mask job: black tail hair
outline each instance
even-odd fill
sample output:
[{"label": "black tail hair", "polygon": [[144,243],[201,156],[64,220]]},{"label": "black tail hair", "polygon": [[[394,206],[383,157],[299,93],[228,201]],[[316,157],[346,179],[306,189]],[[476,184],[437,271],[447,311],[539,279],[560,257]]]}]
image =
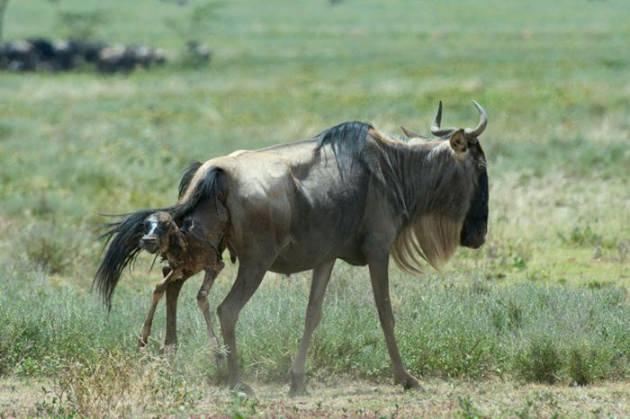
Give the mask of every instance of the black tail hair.
[{"label": "black tail hair", "polygon": [[[111,310],[111,301],[113,293],[122,273],[127,266],[132,266],[135,259],[140,251],[139,242],[144,232],[143,222],[151,214],[158,211],[168,211],[176,221],[192,211],[202,199],[220,196],[222,192],[219,180],[222,173],[221,169],[211,168],[200,181],[193,185],[193,189],[186,200],[169,207],[153,209],[145,209],[126,214],[121,214],[119,220],[105,225],[106,231],[99,237],[104,240],[107,248],[95,275],[92,286],[97,290],[106,306]],[[187,190],[190,182],[196,170],[192,171],[192,165],[184,174],[180,184],[180,195]]]},{"label": "black tail hair", "polygon": [[197,171],[202,165],[202,163],[198,161],[193,161],[186,169],[183,174],[179,184],[178,191],[178,199],[182,197],[188,188],[194,176]]}]

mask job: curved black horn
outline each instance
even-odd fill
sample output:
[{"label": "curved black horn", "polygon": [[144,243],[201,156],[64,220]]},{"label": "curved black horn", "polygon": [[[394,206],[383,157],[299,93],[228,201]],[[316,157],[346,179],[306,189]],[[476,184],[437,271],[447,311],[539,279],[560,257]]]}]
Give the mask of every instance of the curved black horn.
[{"label": "curved black horn", "polygon": [[435,118],[431,127],[431,133],[436,136],[440,137],[444,137],[449,135],[453,133],[457,128],[440,128],[441,123],[442,111],[442,101],[439,101],[439,106]]},{"label": "curved black horn", "polygon": [[488,122],[488,114],[479,103],[473,100],[472,102],[478,111],[480,115],[480,121],[476,128],[472,129],[466,128],[464,132],[466,136],[473,137],[477,137],[482,134],[486,127]]}]

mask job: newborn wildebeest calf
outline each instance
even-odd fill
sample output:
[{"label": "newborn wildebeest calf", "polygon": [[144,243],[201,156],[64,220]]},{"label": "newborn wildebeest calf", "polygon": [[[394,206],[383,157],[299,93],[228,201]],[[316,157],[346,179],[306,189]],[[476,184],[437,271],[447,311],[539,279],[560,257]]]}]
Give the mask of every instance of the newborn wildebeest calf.
[{"label": "newborn wildebeest calf", "polygon": [[[216,277],[225,265],[221,260],[222,247],[221,240],[214,244],[211,235],[200,225],[196,225],[195,218],[190,216],[183,218],[181,229],[169,212],[159,211],[148,216],[144,223],[145,233],[140,240],[139,247],[150,253],[159,255],[168,262],[168,266],[163,267],[163,280],[155,287],[152,298],[152,304],[145,320],[139,344],[142,348],[148,343],[154,314],[158,304],[167,287],[170,283],[179,281],[183,283],[188,278],[203,270],[205,274],[202,285],[197,295],[197,303],[205,319],[209,336],[212,342],[217,344],[216,350],[220,347],[220,343],[213,330],[208,300],[208,294]],[[166,347],[175,343],[175,315],[176,307],[167,307],[167,310],[172,310],[171,315],[167,316],[167,337],[165,341]],[[166,302],[171,305],[176,303],[176,300]]]}]

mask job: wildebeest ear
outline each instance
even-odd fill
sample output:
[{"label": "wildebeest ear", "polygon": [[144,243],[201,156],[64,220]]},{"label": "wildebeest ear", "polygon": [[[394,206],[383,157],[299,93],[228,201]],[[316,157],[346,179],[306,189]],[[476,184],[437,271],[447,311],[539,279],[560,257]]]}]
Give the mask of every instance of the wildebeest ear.
[{"label": "wildebeest ear", "polygon": [[462,153],[466,151],[468,146],[468,142],[463,129],[458,129],[452,133],[449,140],[451,148],[458,153]]},{"label": "wildebeest ear", "polygon": [[413,131],[407,129],[403,126],[400,127],[405,136],[409,138],[419,138],[423,137],[421,135],[416,133]]}]

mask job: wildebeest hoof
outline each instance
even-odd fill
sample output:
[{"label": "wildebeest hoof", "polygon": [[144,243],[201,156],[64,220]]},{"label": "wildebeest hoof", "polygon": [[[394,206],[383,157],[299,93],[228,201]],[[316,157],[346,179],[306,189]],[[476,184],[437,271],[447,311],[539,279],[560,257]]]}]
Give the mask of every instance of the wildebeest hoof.
[{"label": "wildebeest hoof", "polygon": [[404,390],[409,390],[414,389],[422,391],[424,391],[424,390],[416,378],[411,375],[407,373],[404,375],[395,379],[395,383],[398,384],[402,385]]},{"label": "wildebeest hoof", "polygon": [[242,382],[237,383],[231,387],[231,391],[235,393],[236,394],[242,393],[243,394],[249,398],[255,398],[255,393],[252,387],[247,384]]},{"label": "wildebeest hoof", "polygon": [[174,354],[177,350],[177,344],[175,343],[171,343],[169,344],[165,344],[160,350],[160,354],[166,354],[164,355],[170,354]]},{"label": "wildebeest hoof", "polygon": [[215,355],[214,355],[217,371],[227,370],[226,357],[224,353],[222,352],[215,352]]},{"label": "wildebeest hoof", "polygon": [[289,392],[289,397],[295,398],[296,397],[305,397],[310,395],[310,394],[306,389],[304,385],[303,387],[299,388],[293,388],[292,386]]}]

